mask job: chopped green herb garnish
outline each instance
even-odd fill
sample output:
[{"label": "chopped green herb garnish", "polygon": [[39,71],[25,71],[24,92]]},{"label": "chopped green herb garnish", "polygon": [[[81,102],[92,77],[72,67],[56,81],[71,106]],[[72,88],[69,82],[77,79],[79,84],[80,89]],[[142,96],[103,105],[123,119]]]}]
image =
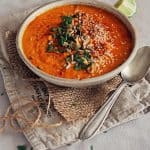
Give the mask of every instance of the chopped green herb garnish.
[{"label": "chopped green herb garnish", "polygon": [[18,148],[16,149],[21,150],[27,150],[27,147],[24,145],[20,145],[16,147]]},{"label": "chopped green herb garnish", "polygon": [[62,36],[60,36],[59,43],[62,47],[64,43],[66,41],[66,37]]},{"label": "chopped green herb garnish", "polygon": [[90,148],[90,150],[94,150],[93,145],[91,145]]},{"label": "chopped green herb garnish", "polygon": [[67,26],[71,24],[72,22],[72,16],[65,16],[61,17],[63,18],[62,26],[66,27]]},{"label": "chopped green herb garnish", "polygon": [[81,29],[81,22],[77,23],[76,25],[72,24],[74,18],[79,18],[79,13],[76,14],[71,16],[62,16],[62,21],[59,26],[59,27],[54,28],[56,27],[51,28],[51,30],[53,33],[53,37],[57,43],[55,44],[48,43],[47,52],[54,52],[58,53],[71,52],[71,54],[65,58],[66,64],[70,64],[69,63],[74,65],[74,69],[77,70],[87,70],[89,66],[90,67],[92,63],[91,58],[91,54],[83,48],[83,41],[80,40],[83,40]]},{"label": "chopped green herb garnish", "polygon": [[83,54],[86,59],[89,60],[91,59],[91,54],[90,56],[89,52],[85,51],[84,52]]},{"label": "chopped green herb garnish", "polygon": [[3,91],[0,95],[3,96],[4,94],[4,93]]},{"label": "chopped green herb garnish", "polygon": [[57,30],[59,34],[62,34],[63,32],[63,28],[62,27],[58,27]]},{"label": "chopped green herb garnish", "polygon": [[57,28],[51,28],[51,32],[52,31],[56,33],[52,35],[56,37],[55,38],[59,41],[57,42],[62,46],[64,46],[64,42],[67,42],[72,40],[74,39],[70,36],[69,36],[67,32],[68,32],[68,24],[69,26],[72,22],[72,16],[63,16],[62,18],[62,22],[60,26]]},{"label": "chopped green herb garnish", "polygon": [[52,34],[52,36],[54,39],[58,36],[56,34]]},{"label": "chopped green herb garnish", "polygon": [[76,61],[78,63],[83,63],[84,60],[82,58],[79,54],[80,53],[75,53],[74,56],[74,61]]},{"label": "chopped green herb garnish", "polygon": [[71,55],[70,55],[65,58],[67,59],[65,59],[67,63],[70,62],[71,62]]},{"label": "chopped green herb garnish", "polygon": [[90,66],[92,65],[90,64],[87,65],[83,63],[77,63],[76,65],[75,63],[74,69],[77,70],[85,70]]},{"label": "chopped green herb garnish", "polygon": [[53,52],[54,47],[52,45],[48,44],[47,51],[48,52]]},{"label": "chopped green herb garnish", "polygon": [[82,69],[81,64],[75,64],[74,67],[75,70],[81,70]]},{"label": "chopped green herb garnish", "polygon": [[74,61],[77,63],[74,65],[74,69],[77,70],[85,70],[89,67],[90,67],[92,63],[91,62],[91,58],[90,60],[91,57],[89,53],[87,51],[86,53],[84,52],[81,56],[79,53],[75,53],[74,56]]}]

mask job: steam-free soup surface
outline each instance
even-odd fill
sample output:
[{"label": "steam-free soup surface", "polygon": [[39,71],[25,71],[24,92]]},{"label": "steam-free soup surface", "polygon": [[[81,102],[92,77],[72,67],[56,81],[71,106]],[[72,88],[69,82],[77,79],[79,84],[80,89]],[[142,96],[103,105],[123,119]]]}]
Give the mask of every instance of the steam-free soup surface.
[{"label": "steam-free soup surface", "polygon": [[39,16],[30,23],[25,31],[23,38],[23,48],[24,52],[27,57],[36,67],[45,72],[51,75],[64,78],[80,79],[89,78],[102,75],[106,73],[111,71],[120,65],[127,59],[131,52],[133,44],[132,43],[132,39],[130,33],[126,27],[117,17],[110,13],[102,9],[90,6],[80,5],[66,5],[50,10],[43,14]]}]

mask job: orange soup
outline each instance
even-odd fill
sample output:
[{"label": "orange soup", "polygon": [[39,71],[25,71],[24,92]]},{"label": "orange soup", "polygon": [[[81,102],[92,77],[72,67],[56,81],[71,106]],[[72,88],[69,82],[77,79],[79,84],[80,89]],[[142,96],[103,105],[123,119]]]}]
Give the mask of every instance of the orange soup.
[{"label": "orange soup", "polygon": [[67,5],[58,7],[48,11],[34,19],[28,26],[23,36],[23,46],[24,52],[27,57],[36,67],[49,74],[55,76],[64,78],[77,79],[82,79],[94,77],[102,75],[111,71],[123,63],[127,59],[131,52],[133,46],[132,42],[132,38],[130,33],[125,25],[114,15],[102,9],[90,6],[82,5]]}]

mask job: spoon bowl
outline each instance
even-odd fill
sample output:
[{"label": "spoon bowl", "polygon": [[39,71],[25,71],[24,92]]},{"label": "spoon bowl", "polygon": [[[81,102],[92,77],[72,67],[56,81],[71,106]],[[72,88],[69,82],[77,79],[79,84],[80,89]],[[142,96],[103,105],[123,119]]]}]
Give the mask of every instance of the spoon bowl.
[{"label": "spoon bowl", "polygon": [[145,75],[150,65],[150,47],[146,46],[144,47],[139,49],[137,53],[135,58],[133,60],[121,73],[121,75],[124,80],[125,81],[131,83],[137,82],[138,81],[142,79]]}]

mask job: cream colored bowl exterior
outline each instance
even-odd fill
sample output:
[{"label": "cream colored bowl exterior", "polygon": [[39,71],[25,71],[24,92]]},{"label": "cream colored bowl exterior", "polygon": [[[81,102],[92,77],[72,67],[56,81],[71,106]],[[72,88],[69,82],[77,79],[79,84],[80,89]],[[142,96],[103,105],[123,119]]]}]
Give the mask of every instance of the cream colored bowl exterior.
[{"label": "cream colored bowl exterior", "polygon": [[[136,53],[136,35],[135,30],[133,26],[130,22],[127,17],[126,17],[113,7],[105,3],[97,1],[89,0],[83,0],[85,1],[77,0],[60,0],[62,1],[57,1],[49,3],[39,8],[30,14],[25,20],[22,24],[18,32],[16,40],[17,49],[20,56],[24,63],[36,74],[40,77],[51,83],[62,86],[73,87],[82,87],[91,86],[95,85],[100,84],[112,78],[118,74],[131,62],[134,57]],[[58,7],[64,5],[68,5],[71,4],[81,4],[93,6],[104,9],[110,12],[118,17],[127,27],[131,33],[134,42],[134,46],[132,52],[127,60],[121,65],[112,71],[103,75],[97,77],[80,80],[74,79],[68,79],[56,77],[48,74],[40,70],[36,67],[29,61],[24,53],[22,45],[22,40],[24,32],[27,27],[31,21],[33,21],[36,17],[45,12],[53,8]]]}]

